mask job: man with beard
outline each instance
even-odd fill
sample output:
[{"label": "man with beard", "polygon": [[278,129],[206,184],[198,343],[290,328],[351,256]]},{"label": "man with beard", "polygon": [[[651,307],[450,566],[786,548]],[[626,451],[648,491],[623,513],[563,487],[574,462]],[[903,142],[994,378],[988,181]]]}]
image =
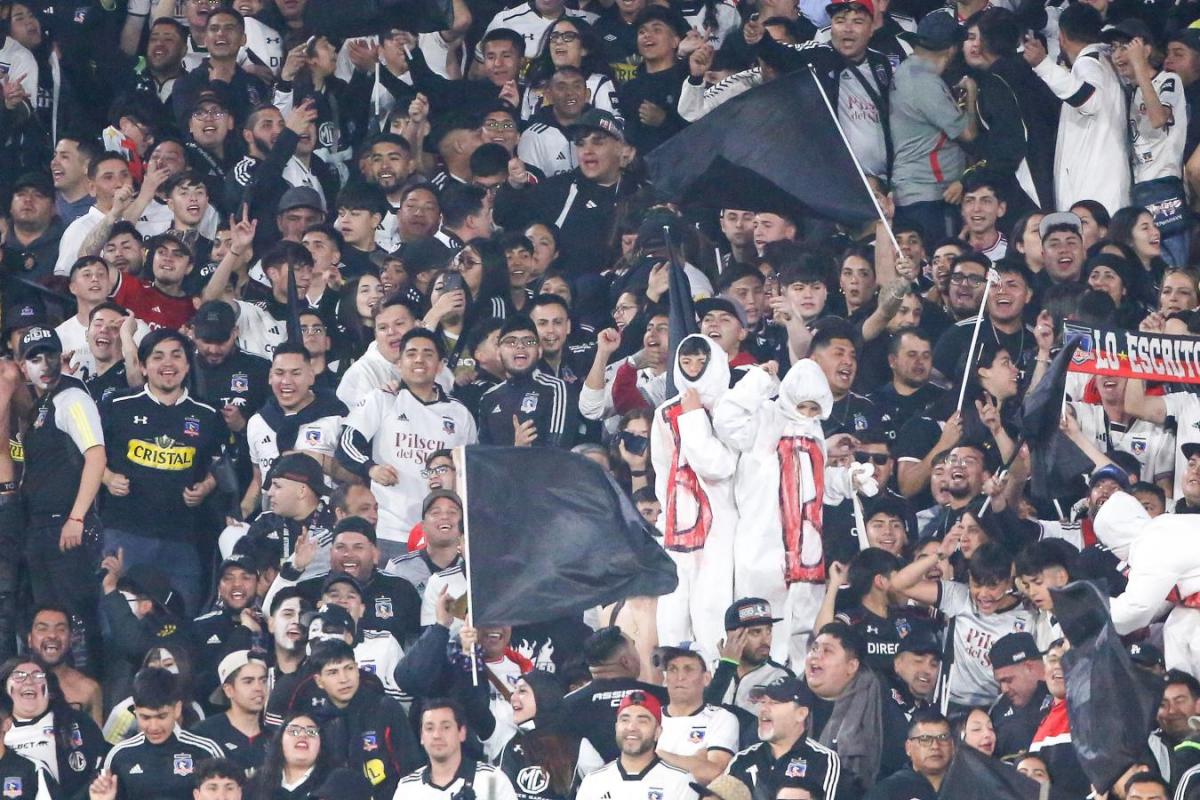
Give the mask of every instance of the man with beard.
[{"label": "man with beard", "polygon": [[996,735],[994,754],[997,758],[1004,758],[1028,750],[1034,734],[1051,702],[1050,696],[1042,679],[1044,674],[1041,653],[1033,636],[1025,631],[1006,635],[995,642],[989,654],[993,672],[1003,695],[993,706],[989,712]]},{"label": "man with beard", "polygon": [[[934,262],[936,267],[940,255],[942,258],[953,257],[948,280],[945,302],[946,309],[953,320],[957,322],[973,317],[979,312],[984,288],[991,262],[984,257],[969,250],[959,239],[939,245],[934,252]],[[943,254],[943,250],[953,251],[953,256],[949,253]]]},{"label": "man with beard", "polygon": [[102,692],[99,683],[72,666],[72,638],[74,631],[71,614],[64,608],[45,603],[34,610],[27,639],[28,650],[37,656],[56,676],[64,697],[69,704],[90,715],[97,725],[102,725],[104,709]]},{"label": "man with beard", "polygon": [[19,362],[34,394],[23,435],[24,461],[21,489],[26,518],[24,554],[29,571],[35,603],[56,603],[67,608],[82,632],[85,645],[83,664],[98,657],[100,635],[94,574],[95,564],[94,550],[100,526],[93,507],[106,466],[104,435],[98,409],[81,381],[62,374],[62,350],[57,335],[44,327],[32,327],[20,338]]},{"label": "man with beard", "polygon": [[153,239],[148,249],[150,254],[152,281],[143,281],[134,276],[121,274],[112,298],[146,323],[152,329],[161,328],[178,330],[189,322],[195,311],[192,297],[185,290],[184,281],[194,268],[194,251],[179,232],[169,231]]},{"label": "man with beard", "polygon": [[137,325],[137,319],[116,303],[105,302],[92,309],[86,335],[87,351],[93,367],[84,379],[84,384],[95,401],[100,405],[114,395],[127,393],[131,388],[140,388],[141,378],[137,371],[135,332]]},{"label": "man with beard", "polygon": [[[994,343],[1008,352],[1017,366],[1031,375],[1034,355],[1049,363],[1050,355],[1048,348],[1039,353],[1038,338],[1026,327],[1025,310],[1033,297],[1033,276],[1023,262],[1011,259],[997,262],[994,269],[999,278],[989,293],[984,319],[980,326],[980,340]],[[934,366],[948,379],[955,382],[964,378],[956,373],[958,365],[970,344],[975,327],[976,317],[970,317],[959,322],[940,337],[934,351]]]},{"label": "man with beard", "polygon": [[866,795],[866,800],[937,800],[939,790],[954,756],[955,744],[951,734],[950,723],[942,714],[932,709],[924,709],[914,713],[908,729],[905,751],[911,762],[911,768],[899,771],[878,784]]},{"label": "man with beard", "polygon": [[421,182],[420,176],[415,178],[411,144],[401,136],[382,132],[369,141],[362,163],[362,172],[365,179],[380,188],[386,196],[388,207],[376,231],[376,244],[388,252],[395,252],[402,243],[398,229],[398,213],[405,195],[405,190]]},{"label": "man with beard", "polygon": [[[920,531],[921,539],[933,535],[942,537],[957,520],[961,513],[982,491],[984,483],[995,472],[995,466],[989,459],[988,451],[980,444],[972,442],[963,442],[951,448],[946,463],[947,476],[946,497],[934,511],[932,516]],[[949,422],[946,429],[953,429]]]},{"label": "man with beard", "polygon": [[826,800],[846,800],[851,794],[853,777],[843,774],[841,760],[837,753],[807,736],[806,731],[816,698],[806,685],[797,678],[789,676],[755,688],[754,693],[759,742],[737,753],[729,764],[727,772],[750,787],[755,797],[774,797],[783,781],[792,777],[803,777],[813,780],[823,789]]},{"label": "man with beard", "polygon": [[195,618],[191,627],[194,674],[193,681],[197,696],[205,700],[218,685],[218,668],[236,638],[248,645],[252,628],[245,623],[250,622],[257,628],[255,605],[257,598],[258,566],[250,556],[235,554],[223,560],[217,570],[217,601],[213,610]]},{"label": "man with beard", "polygon": [[751,714],[756,713],[756,703],[751,697],[754,687],[773,683],[793,674],[789,668],[770,659],[774,623],[779,620],[772,617],[769,606],[765,600],[758,598],[740,598],[725,611],[724,624],[727,636],[721,643],[719,663],[711,681],[704,691],[705,702],[715,705],[735,705]]},{"label": "man with beard", "polygon": [[1082,434],[1094,441],[1098,451],[1105,453],[1117,451],[1132,455],[1140,465],[1140,480],[1157,484],[1160,488],[1169,489],[1175,462],[1175,431],[1137,417],[1127,412],[1125,400],[1128,378],[1107,375],[1094,377],[1094,389],[1090,386],[1085,389],[1082,401],[1072,401],[1067,404],[1074,412]]},{"label": "man with beard", "polygon": [[1127,583],[1127,569],[1123,558],[1116,555],[1109,545],[1097,536],[1096,519],[1105,503],[1116,493],[1130,490],[1129,476],[1115,464],[1108,464],[1097,469],[1090,475],[1086,500],[1086,515],[1080,523],[1084,546],[1072,568],[1079,573],[1073,577],[1096,581],[1113,598],[1124,592]]},{"label": "man with beard", "polygon": [[893,673],[890,677],[892,700],[910,717],[916,710],[927,707],[932,704],[940,671],[942,647],[934,637],[909,635],[902,640],[893,660]]},{"label": "man with beard", "polygon": [[537,366],[542,356],[537,327],[528,317],[517,315],[505,320],[499,334],[500,353],[506,379],[482,395],[479,411],[479,443],[509,446],[552,446],[568,448],[574,443],[576,425],[566,384],[560,379],[544,373]]},{"label": "man with beard", "polygon": [[177,80],[186,74],[183,64],[187,49],[188,30],[172,16],[163,16],[151,23],[146,47],[144,69],[138,70],[135,62],[131,62],[129,70],[117,74],[117,80],[125,83],[127,88],[136,93],[152,97],[160,104],[169,104]]},{"label": "man with beard", "polygon": [[248,516],[258,504],[263,476],[268,473],[280,454],[291,451],[302,451],[316,459],[327,474],[340,478],[349,477],[337,465],[334,458],[341,419],[347,412],[345,405],[330,393],[314,391],[315,378],[307,350],[301,344],[285,343],[276,348],[272,356],[268,380],[272,396],[250,420],[246,427],[249,455],[253,468],[253,479],[242,500],[242,513]]},{"label": "man with beard", "polygon": [[100,254],[111,267],[121,273],[140,276],[145,263],[146,253],[143,238],[133,223],[123,220],[113,225]]},{"label": "man with beard", "polygon": [[696,800],[697,795],[690,785],[688,772],[670,765],[657,756],[656,747],[662,732],[662,705],[653,695],[637,691],[625,696],[618,707],[615,731],[620,754],[617,759],[585,777],[578,790],[577,800],[600,800],[613,797],[635,797],[644,794],[665,800]]},{"label": "man with beard", "polygon": [[[906,422],[944,394],[945,390],[931,383],[932,371],[932,344],[928,334],[915,327],[904,327],[892,333],[888,340],[887,359],[892,379],[869,395],[870,399],[889,413],[897,430],[901,429]],[[910,298],[919,305],[920,299],[916,294],[908,294],[905,303]]]},{"label": "man with beard", "polygon": [[191,729],[193,733],[216,742],[228,755],[230,759],[249,774],[261,767],[266,754],[268,738],[262,727],[262,715],[267,702],[268,665],[250,651],[241,649],[230,652],[221,659],[214,672],[219,688],[210,699],[214,701],[220,696],[222,704],[228,703],[229,709],[223,713],[209,716]]}]

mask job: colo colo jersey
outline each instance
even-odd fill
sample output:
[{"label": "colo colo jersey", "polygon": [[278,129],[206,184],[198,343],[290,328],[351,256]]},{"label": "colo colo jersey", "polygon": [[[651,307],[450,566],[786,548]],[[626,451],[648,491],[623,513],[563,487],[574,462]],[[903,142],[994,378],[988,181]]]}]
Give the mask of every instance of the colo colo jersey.
[{"label": "colo colo jersey", "polygon": [[221,747],[211,740],[183,730],[176,726],[173,734],[160,744],[153,744],[147,741],[144,734],[139,734],[115,746],[104,761],[104,769],[116,775],[120,800],[132,800],[152,797],[161,800],[190,800],[194,781],[193,774],[199,762],[224,756]]},{"label": "colo colo jersey", "polygon": [[674,754],[688,756],[699,754],[710,749],[725,751],[731,755],[737,752],[739,740],[739,724],[737,718],[729,711],[714,705],[705,704],[693,713],[685,716],[669,716],[664,708],[662,723],[662,732],[658,744],[658,750]]},{"label": "colo colo jersey", "polygon": [[641,773],[627,773],[618,759],[587,775],[581,784],[576,796],[577,800],[618,800],[695,800],[698,796],[690,785],[690,775],[686,771],[670,766],[656,757],[649,767]]}]

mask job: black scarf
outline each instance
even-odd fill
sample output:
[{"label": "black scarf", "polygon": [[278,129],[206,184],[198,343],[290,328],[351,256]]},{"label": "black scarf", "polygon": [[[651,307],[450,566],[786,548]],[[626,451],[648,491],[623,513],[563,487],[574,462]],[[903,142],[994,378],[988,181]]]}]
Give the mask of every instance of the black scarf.
[{"label": "black scarf", "polygon": [[295,441],[301,427],[324,417],[331,416],[344,416],[348,414],[348,408],[331,393],[320,390],[314,390],[314,401],[295,414],[287,415],[273,396],[264,404],[259,413],[276,435],[276,444],[278,451],[282,453],[295,448]]}]

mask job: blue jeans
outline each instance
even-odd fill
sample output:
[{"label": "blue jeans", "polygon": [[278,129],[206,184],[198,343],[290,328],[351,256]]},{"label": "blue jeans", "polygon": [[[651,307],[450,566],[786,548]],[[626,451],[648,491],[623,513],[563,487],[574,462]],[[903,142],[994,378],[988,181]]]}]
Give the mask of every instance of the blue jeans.
[{"label": "blue jeans", "polygon": [[108,554],[122,548],[125,568],[136,564],[149,565],[163,573],[183,599],[186,609],[186,618],[191,619],[198,615],[202,596],[201,577],[202,573],[198,553],[194,545],[135,534],[127,531],[109,528],[103,533],[103,553]]}]

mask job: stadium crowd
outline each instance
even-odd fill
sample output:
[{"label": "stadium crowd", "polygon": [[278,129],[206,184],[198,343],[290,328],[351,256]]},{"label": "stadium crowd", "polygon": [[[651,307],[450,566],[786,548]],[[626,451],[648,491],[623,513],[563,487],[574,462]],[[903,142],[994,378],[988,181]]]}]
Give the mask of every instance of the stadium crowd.
[{"label": "stadium crowd", "polygon": [[[1182,0],[527,0],[41,0],[0,0],[0,442],[0,769],[5,800],[693,800],[927,800],[964,750],[1047,787],[1057,800],[1200,799],[1200,528],[1184,515],[1200,513],[1200,386],[1114,374],[1068,373],[1055,432],[1084,459],[1051,487],[1023,425],[1023,401],[1052,375],[1070,325],[1168,338],[1200,336],[1200,272],[1191,267],[1200,176],[1200,2]],[[473,445],[570,449],[608,472],[676,566],[678,588],[532,624],[474,627],[469,606],[466,556],[461,449]],[[762,85],[810,70],[859,169],[790,193],[736,180],[679,198],[656,195],[645,159],[689,131],[733,124]],[[1110,788],[1093,786],[1071,734],[1064,635],[1051,592],[1079,580],[1100,587],[1130,660],[1155,679],[1156,720],[1112,719],[1146,743]],[[835,223],[795,195],[870,191],[879,221]],[[797,128],[746,131],[740,148],[791,140],[798,161],[822,162]],[[699,330],[672,346],[672,321]]]}]

